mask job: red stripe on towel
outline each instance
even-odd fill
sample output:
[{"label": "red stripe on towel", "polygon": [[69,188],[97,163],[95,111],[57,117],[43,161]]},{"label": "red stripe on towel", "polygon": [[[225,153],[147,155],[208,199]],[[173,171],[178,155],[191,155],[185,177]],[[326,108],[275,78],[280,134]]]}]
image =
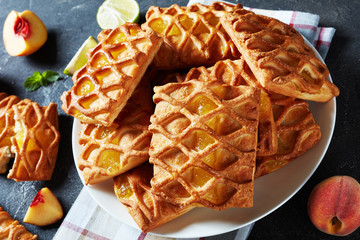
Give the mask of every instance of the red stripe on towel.
[{"label": "red stripe on towel", "polygon": [[95,233],[83,228],[66,221],[62,221],[64,222],[60,225],[62,226],[79,233],[84,236],[86,236],[95,240],[110,240],[110,239],[99,235]]},{"label": "red stripe on towel", "polygon": [[291,18],[289,25],[292,27],[294,27],[295,19],[296,19],[297,11],[294,11]]},{"label": "red stripe on towel", "polygon": [[147,234],[142,232],[139,236],[137,240],[144,240],[146,236],[146,235]]},{"label": "red stripe on towel", "polygon": [[315,32],[317,31],[317,27],[313,26],[314,25],[299,24],[294,24],[291,26],[298,29],[302,29],[311,30]]},{"label": "red stripe on towel", "polygon": [[324,41],[323,38],[324,40],[324,36],[326,29],[324,28],[322,28],[320,32],[318,40],[316,41],[315,48],[317,49],[321,46],[327,46],[329,47],[331,43],[330,41]]}]

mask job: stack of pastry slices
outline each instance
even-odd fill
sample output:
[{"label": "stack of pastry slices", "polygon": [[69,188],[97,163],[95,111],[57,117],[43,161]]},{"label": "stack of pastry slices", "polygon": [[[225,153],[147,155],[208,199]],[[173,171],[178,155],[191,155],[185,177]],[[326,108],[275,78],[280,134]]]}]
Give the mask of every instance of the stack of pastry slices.
[{"label": "stack of pastry slices", "polygon": [[129,22],[119,28],[105,30],[99,34],[99,44],[88,52],[86,65],[73,75],[74,86],[62,95],[63,110],[83,123],[78,142],[84,147],[77,161],[86,184],[96,184],[113,177],[115,194],[126,207],[142,231],[147,232],[197,207],[204,207],[221,210],[233,207],[253,207],[254,179],[273,172],[303,154],[317,143],[321,136],[320,127],[315,121],[306,100],[325,102],[339,94],[338,88],[328,80],[329,70],[315,55],[312,49],[306,45],[301,35],[291,27],[275,19],[255,14],[242,8],[240,4],[215,3],[209,6],[196,4],[183,8],[175,4],[167,8],[150,7],[146,15],[146,22],[141,26]]}]

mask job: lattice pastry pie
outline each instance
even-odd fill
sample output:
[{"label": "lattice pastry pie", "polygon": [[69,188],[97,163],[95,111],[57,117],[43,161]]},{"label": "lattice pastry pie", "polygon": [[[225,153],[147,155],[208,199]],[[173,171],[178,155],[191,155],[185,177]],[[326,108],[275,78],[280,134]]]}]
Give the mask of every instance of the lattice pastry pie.
[{"label": "lattice pastry pie", "polygon": [[0,207],[0,239],[9,240],[33,240],[37,239],[37,235],[34,235],[28,231],[27,231],[25,227],[21,225],[18,221],[11,218],[9,214]]},{"label": "lattice pastry pie", "polygon": [[256,163],[256,170],[255,177],[259,177],[277,170],[284,166],[291,161],[303,154],[311,148],[320,140],[321,136],[320,126],[315,121],[312,114],[309,109],[309,105],[306,101],[284,96],[277,94],[272,94],[271,97],[272,105],[277,132],[278,142],[277,152],[273,156],[258,157]]},{"label": "lattice pastry pie", "polygon": [[116,176],[148,160],[149,156],[148,152],[151,138],[151,134],[148,128],[150,121],[150,117],[153,112],[153,106],[151,100],[151,89],[146,78],[139,85],[132,96],[127,103],[125,107],[114,122],[110,127],[92,124],[82,124],[82,128],[79,137],[79,142],[83,147],[82,151],[77,161],[79,168],[83,173],[85,184],[94,184]]},{"label": "lattice pastry pie", "polygon": [[74,73],[73,78],[74,86],[68,91],[64,92],[61,98],[63,103],[62,108],[68,114],[77,118],[82,122],[110,126],[123,108],[135,89],[162,43],[162,39],[156,35],[156,33],[150,29],[143,31],[137,24],[127,23],[119,27],[110,31],[103,31],[99,36],[100,43],[88,53],[88,60],[85,66]]},{"label": "lattice pastry pie", "polygon": [[14,127],[13,129],[14,134],[11,138],[12,145],[11,150],[15,155],[15,159],[12,168],[9,172],[8,177],[17,181],[50,180],[56,163],[60,138],[60,134],[58,128],[58,118],[57,105],[54,103],[50,103],[49,106],[41,106],[27,98],[12,106],[12,108],[7,111],[6,116]]},{"label": "lattice pastry pie", "polygon": [[260,83],[266,90],[282,94],[287,96],[309,100],[325,102],[339,95],[339,89],[327,79],[329,72],[327,68],[316,56],[314,51],[304,43],[303,37],[292,27],[273,18],[255,14],[244,9],[238,9],[221,17],[220,21]]},{"label": "lattice pastry pie", "polygon": [[251,207],[253,203],[253,186],[258,128],[258,116],[260,97],[260,90],[249,86],[232,86],[222,83],[191,80],[183,83],[171,83],[155,88],[154,102],[156,103],[155,113],[151,118],[151,124],[149,128],[153,134],[150,149],[150,162],[154,164],[154,176],[151,181],[154,191],[167,201],[171,203],[186,206],[190,205],[203,206],[219,210],[231,207]]},{"label": "lattice pastry pie", "polygon": [[175,69],[188,68],[196,66],[210,66],[220,60],[238,58],[240,55],[227,33],[224,30],[219,20],[226,12],[230,12],[243,7],[239,4],[235,5],[217,2],[207,6],[197,3],[187,7],[181,7],[175,4],[167,8],[163,8],[151,6],[146,14],[146,23],[144,23],[143,28],[150,28],[163,37],[164,43],[155,57],[151,66],[157,69]]}]

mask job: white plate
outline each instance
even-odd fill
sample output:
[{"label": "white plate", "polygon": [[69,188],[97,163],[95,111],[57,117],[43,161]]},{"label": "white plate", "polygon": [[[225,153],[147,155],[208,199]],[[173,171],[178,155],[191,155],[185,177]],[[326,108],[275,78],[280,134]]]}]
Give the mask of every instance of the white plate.
[{"label": "white plate", "polygon": [[[305,154],[274,173],[266,175],[255,180],[254,193],[254,207],[246,209],[234,208],[223,211],[219,211],[203,208],[197,208],[182,216],[152,231],[153,234],[169,237],[178,238],[193,238],[216,235],[231,231],[247,225],[264,217],[274,211],[288,200],[307,182],[322,160],[326,152],[332,137],[335,124],[336,112],[336,101],[335,98],[326,103],[309,102],[311,112],[313,113],[315,120],[321,127],[322,136],[319,142]],[[125,208],[118,200],[113,191],[113,181],[109,180],[94,186],[85,186],[88,191],[95,201],[107,212],[122,222],[139,229]],[[74,120],[72,140],[73,152],[76,166],[76,160],[81,151],[81,147],[78,143],[78,136],[81,128],[79,120]],[[316,52],[318,58],[322,59],[317,52],[305,39],[306,43]],[[80,177],[83,181],[82,174],[77,167]]]}]

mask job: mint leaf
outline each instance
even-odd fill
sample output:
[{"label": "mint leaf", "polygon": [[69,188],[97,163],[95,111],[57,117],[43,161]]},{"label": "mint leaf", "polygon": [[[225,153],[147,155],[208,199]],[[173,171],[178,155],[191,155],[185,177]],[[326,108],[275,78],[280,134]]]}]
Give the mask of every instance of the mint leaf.
[{"label": "mint leaf", "polygon": [[58,80],[60,76],[58,73],[50,70],[43,72],[42,76],[50,83],[52,83]]},{"label": "mint leaf", "polygon": [[27,78],[24,83],[24,86],[27,91],[34,91],[40,87],[41,85],[41,81],[42,77],[40,73],[41,72],[34,72],[34,75],[30,77]]},{"label": "mint leaf", "polygon": [[33,76],[28,77],[25,81],[24,84],[25,89],[28,91],[34,91],[38,89],[38,88],[42,86],[46,86],[56,81],[60,78],[60,75],[56,72],[49,70],[48,71],[44,71],[41,75],[41,73],[37,71],[34,72]]},{"label": "mint leaf", "polygon": [[40,79],[41,77],[41,73],[37,71],[34,72],[34,76],[36,79]]}]

